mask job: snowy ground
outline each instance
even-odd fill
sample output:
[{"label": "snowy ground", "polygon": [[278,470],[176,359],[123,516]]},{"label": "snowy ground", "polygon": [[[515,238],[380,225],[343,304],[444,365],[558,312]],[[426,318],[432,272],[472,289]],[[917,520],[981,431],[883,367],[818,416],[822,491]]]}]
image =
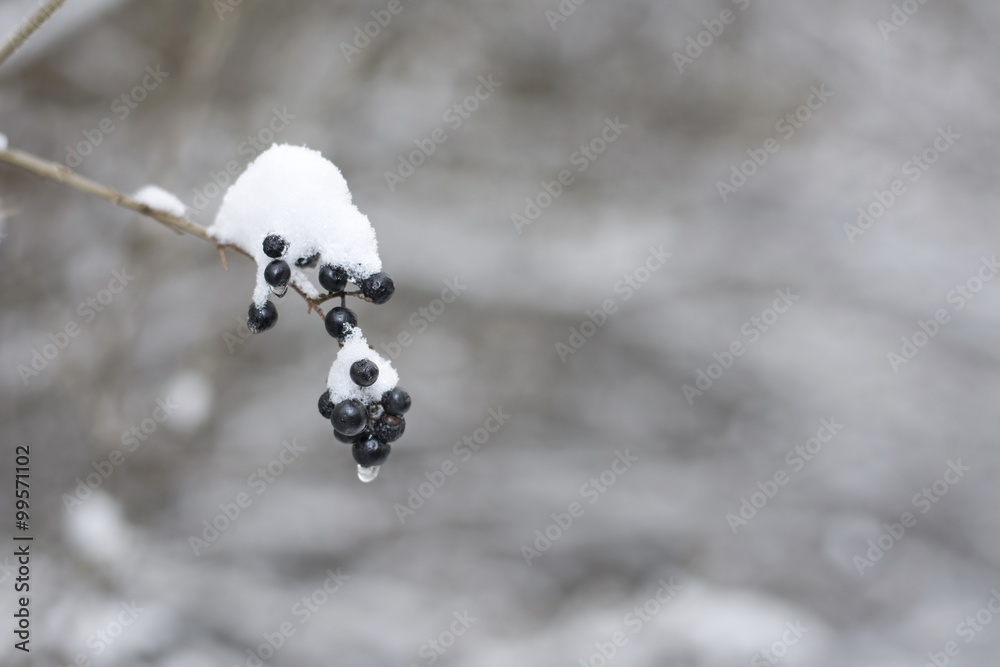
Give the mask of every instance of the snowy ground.
[{"label": "snowy ground", "polygon": [[[14,444],[31,444],[33,664],[183,667],[256,664],[257,655],[276,665],[588,665],[691,666],[917,667],[935,660],[960,667],[995,664],[1000,648],[1000,600],[997,425],[1000,289],[996,276],[1000,5],[986,0],[903,5],[916,13],[895,15],[891,1],[827,0],[806,3],[606,1],[550,2],[234,2],[80,2],[38,33],[39,43],[0,69],[0,131],[20,147],[131,193],[152,182],[179,196],[200,223],[211,224],[225,184],[270,140],[312,146],[337,163],[378,234],[382,261],[398,287],[392,302],[356,308],[369,341],[393,361],[414,401],[406,432],[375,484],[359,484],[349,454],[315,410],[336,345],[294,295],[282,300],[277,328],[249,339],[242,328],[254,279],[253,262],[233,256],[225,273],[212,247],[65,187],[0,167],[0,286],[0,475],[11,486]],[[65,344],[27,384],[17,370],[49,344]],[[204,531],[242,495],[251,501],[218,537]],[[100,488],[67,511],[64,498],[96,471]],[[5,615],[0,664],[20,665]],[[1,569],[0,607],[14,609],[13,578]],[[36,3],[0,1],[7,26]],[[13,493],[3,492],[0,516],[11,527]]]}]

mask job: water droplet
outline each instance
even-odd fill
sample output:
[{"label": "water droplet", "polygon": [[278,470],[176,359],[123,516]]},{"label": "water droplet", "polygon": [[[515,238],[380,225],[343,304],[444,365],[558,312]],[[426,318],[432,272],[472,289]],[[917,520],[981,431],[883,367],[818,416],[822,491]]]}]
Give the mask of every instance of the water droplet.
[{"label": "water droplet", "polygon": [[376,479],[379,471],[379,466],[375,466],[366,468],[359,465],[357,471],[359,480],[364,483],[369,483]]},{"label": "water droplet", "polygon": [[287,285],[280,287],[270,286],[270,292],[278,298],[282,298],[287,292]]}]

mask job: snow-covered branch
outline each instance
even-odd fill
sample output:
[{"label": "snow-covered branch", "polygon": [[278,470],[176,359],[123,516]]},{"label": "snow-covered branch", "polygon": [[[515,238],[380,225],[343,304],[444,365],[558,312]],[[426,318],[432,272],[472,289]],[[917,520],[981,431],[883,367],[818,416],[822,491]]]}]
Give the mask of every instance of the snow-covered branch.
[{"label": "snow-covered branch", "polygon": [[[146,216],[180,233],[186,233],[215,245],[219,248],[220,254],[227,248],[247,257],[251,256],[242,249],[229,244],[218,243],[204,227],[184,217],[151,206],[112,188],[84,177],[63,165],[42,159],[34,155],[20,150],[6,148],[0,150],[0,162],[5,162],[43,178],[61,183],[77,190],[97,196],[114,204]],[[325,317],[321,304],[340,295],[319,295],[307,293],[307,288],[292,280],[289,286],[305,300],[310,311],[316,311],[320,317]]]}]

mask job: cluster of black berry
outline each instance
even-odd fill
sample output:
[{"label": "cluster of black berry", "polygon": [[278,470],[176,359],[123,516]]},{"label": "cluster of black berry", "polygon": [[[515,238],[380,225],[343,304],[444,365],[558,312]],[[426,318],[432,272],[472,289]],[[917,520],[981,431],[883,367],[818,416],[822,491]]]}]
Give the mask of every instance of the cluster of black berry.
[{"label": "cluster of black berry", "polygon": [[[348,399],[335,404],[330,399],[329,389],[320,396],[318,406],[320,414],[332,422],[336,440],[352,445],[352,455],[360,467],[367,468],[381,465],[389,456],[391,449],[390,443],[399,439],[405,431],[405,420],[403,416],[410,407],[411,401],[409,394],[401,388],[397,387],[384,393],[380,401],[367,406],[357,399]],[[351,379],[360,386],[369,386],[375,382],[373,378],[365,384],[372,368],[377,378],[377,366],[367,358],[356,362],[351,367]]]},{"label": "cluster of black berry", "polygon": [[[372,468],[385,462],[391,450],[390,444],[401,437],[405,429],[404,414],[409,410],[411,402],[409,394],[399,386],[383,392],[379,401],[367,405],[360,400],[352,398],[333,404],[329,389],[320,396],[318,407],[321,415],[333,423],[335,439],[352,445],[353,457],[361,468]],[[318,282],[331,296],[341,296],[341,305],[331,308],[325,318],[325,328],[341,345],[358,323],[356,314],[344,304],[345,290],[350,277],[343,267],[325,264],[318,270]],[[280,298],[286,294],[292,271],[284,258],[290,244],[278,234],[269,234],[262,242],[263,253],[272,260],[264,269],[264,279],[273,294]],[[359,289],[358,295],[375,304],[384,304],[394,294],[394,282],[385,272],[379,272],[355,281]],[[254,333],[260,333],[273,327],[277,320],[277,308],[268,300],[261,306],[251,303],[248,315],[248,328]],[[350,378],[359,387],[371,387],[379,378],[379,367],[371,359],[360,359],[350,366]],[[312,269],[319,263],[320,253],[295,259],[295,267]]]},{"label": "cluster of black berry", "polygon": [[[264,268],[264,278],[274,295],[280,298],[286,294],[292,270],[283,258],[288,248],[288,241],[275,234],[270,234],[263,241],[263,252],[273,260]],[[374,303],[382,304],[388,301],[394,292],[393,280],[385,272],[379,272],[357,281],[361,296]],[[251,303],[248,314],[248,327],[254,333],[260,333],[273,327],[277,320],[277,310],[269,299],[261,306]],[[330,293],[343,295],[348,281],[348,274],[343,268],[327,264],[319,268],[318,277],[320,285]],[[326,320],[327,331],[341,342],[349,327],[345,329],[346,323],[356,327],[357,319],[353,312],[343,306],[332,309]],[[321,257],[318,252],[306,257],[299,257],[294,261],[297,268],[314,268]]]}]

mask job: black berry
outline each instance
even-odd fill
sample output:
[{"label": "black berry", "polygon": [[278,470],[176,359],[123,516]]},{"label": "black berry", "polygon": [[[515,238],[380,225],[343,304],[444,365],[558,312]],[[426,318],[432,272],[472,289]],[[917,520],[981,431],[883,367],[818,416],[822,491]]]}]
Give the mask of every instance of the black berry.
[{"label": "black berry", "polygon": [[368,359],[361,359],[353,363],[350,368],[350,376],[353,382],[362,387],[368,387],[375,383],[379,375],[379,370],[376,364]]},{"label": "black berry", "polygon": [[263,250],[266,255],[274,259],[282,257],[287,250],[288,244],[283,238],[274,234],[266,236],[263,242]]},{"label": "black berry", "polygon": [[359,434],[364,430],[367,423],[367,411],[362,403],[355,399],[348,399],[336,405],[333,411],[331,418],[334,430],[346,436],[355,436]]},{"label": "black berry", "polygon": [[335,439],[346,444],[352,444],[360,438],[365,437],[365,431],[360,435],[348,436],[338,432],[335,429],[334,434]]},{"label": "black berry", "polygon": [[410,409],[411,401],[409,394],[402,388],[397,387],[384,393],[382,397],[382,404],[386,412],[400,416],[404,414]]},{"label": "black berry", "polygon": [[300,268],[311,268],[316,266],[320,257],[320,253],[317,252],[309,256],[301,257],[295,260],[295,265]]},{"label": "black berry", "polygon": [[318,279],[321,286],[329,292],[334,293],[340,292],[344,290],[346,286],[348,277],[345,271],[341,268],[330,265],[325,265],[320,268],[318,275]]},{"label": "black berry", "polygon": [[335,406],[330,399],[330,391],[326,390],[320,397],[318,403],[319,412],[324,419],[331,419],[333,412]]},{"label": "black berry", "polygon": [[380,465],[385,462],[389,455],[392,447],[387,443],[381,442],[374,435],[369,435],[354,442],[352,449],[352,453],[355,460],[359,465],[366,468]]},{"label": "black berry", "polygon": [[385,413],[379,419],[375,421],[371,428],[372,434],[376,436],[378,440],[387,443],[395,442],[402,436],[405,430],[405,421],[403,417]]},{"label": "black berry", "polygon": [[286,287],[290,278],[291,274],[290,268],[285,260],[275,259],[268,264],[264,272],[264,277],[267,284],[273,287],[280,288]]},{"label": "black berry", "polygon": [[270,301],[266,301],[264,305],[258,308],[255,304],[251,303],[248,313],[248,327],[252,333],[257,334],[269,329],[276,323],[278,315],[277,310]]},{"label": "black berry", "polygon": [[394,284],[391,278],[385,272],[379,272],[368,277],[362,280],[359,286],[361,288],[362,294],[376,304],[382,304],[388,301],[394,293]]},{"label": "black berry", "polygon": [[342,342],[353,327],[357,325],[357,318],[354,312],[346,307],[336,306],[327,313],[325,320],[326,331],[333,337]]}]

